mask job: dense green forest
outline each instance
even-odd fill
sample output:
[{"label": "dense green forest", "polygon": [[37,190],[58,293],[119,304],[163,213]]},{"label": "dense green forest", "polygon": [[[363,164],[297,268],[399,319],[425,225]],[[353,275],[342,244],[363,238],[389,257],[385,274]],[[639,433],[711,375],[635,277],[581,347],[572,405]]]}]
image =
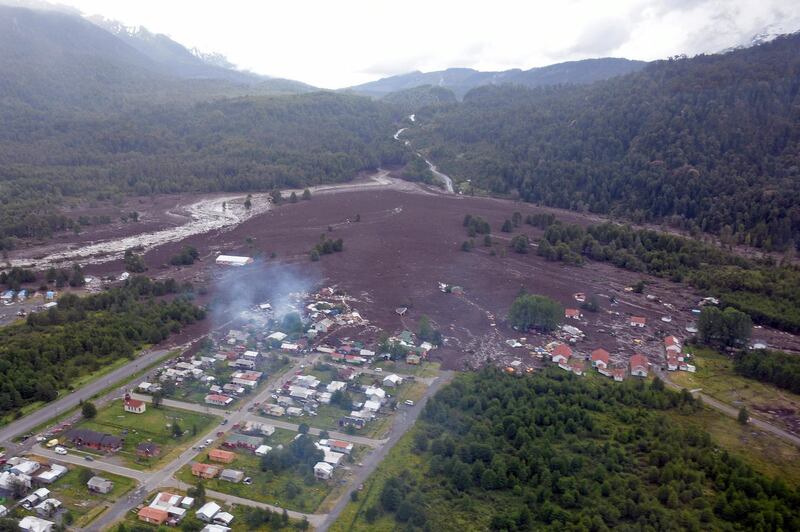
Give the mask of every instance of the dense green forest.
[{"label": "dense green forest", "polygon": [[431,108],[417,112],[419,125],[406,132],[416,148],[429,150],[430,158],[446,173],[489,192],[516,195],[525,200],[563,208],[607,214],[635,221],[664,221],[679,227],[729,235],[735,241],[778,251],[800,244],[800,106],[800,35],[792,35],[755,47],[724,54],[655,62],[636,73],[589,85],[530,89],[506,86],[481,87],[468,93],[461,104]]},{"label": "dense green forest", "polygon": [[479,373],[462,374],[427,403],[413,439],[413,451],[422,457],[422,467],[403,470],[383,484],[378,500],[364,510],[360,517],[370,523],[389,514],[401,530],[598,530],[793,530],[800,527],[800,494],[777,479],[766,478],[730,454],[717,448],[706,432],[666,422],[666,413],[674,410],[690,417],[700,406],[688,393],[665,390],[662,382],[629,381],[621,384],[580,378],[554,371],[528,376],[510,376],[492,368]]},{"label": "dense green forest", "polygon": [[[144,345],[160,342],[186,325],[204,318],[204,310],[195,306],[183,294],[188,289],[172,280],[154,282],[145,277],[136,277],[126,282],[125,286],[82,298],[68,293],[59,299],[58,306],[43,312],[30,314],[25,323],[0,328],[0,372],[4,376],[0,387],[0,414],[7,414],[35,401],[53,401],[59,389],[67,389],[76,378],[91,373],[123,357],[133,357],[136,350]],[[159,296],[169,296],[168,301]]]},{"label": "dense green forest", "polygon": [[50,114],[31,110],[8,116],[0,133],[0,245],[10,247],[14,238],[45,236],[71,227],[71,220],[59,213],[59,207],[69,201],[107,199],[129,194],[147,195],[157,193],[270,190],[276,187],[299,187],[322,182],[340,182],[353,178],[359,171],[404,162],[408,154],[401,144],[391,139],[395,121],[400,115],[391,107],[366,98],[328,93],[315,93],[303,95],[232,99],[197,104],[141,107],[135,111],[100,116],[81,111]]},{"label": "dense green forest", "polygon": [[759,350],[757,351],[741,351],[735,356],[734,365],[736,372],[744,376],[772,384],[790,391],[800,394],[800,356],[776,351]]},{"label": "dense green forest", "polygon": [[793,332],[800,332],[800,269],[792,264],[777,265],[770,259],[761,260],[747,259],[695,240],[652,230],[637,229],[612,223],[591,225],[586,228],[576,225],[553,223],[547,226],[536,253],[548,259],[581,264],[585,258],[612,263],[617,267],[667,278],[676,282],[684,281],[710,294],[721,298],[723,303],[748,314],[755,322]]}]

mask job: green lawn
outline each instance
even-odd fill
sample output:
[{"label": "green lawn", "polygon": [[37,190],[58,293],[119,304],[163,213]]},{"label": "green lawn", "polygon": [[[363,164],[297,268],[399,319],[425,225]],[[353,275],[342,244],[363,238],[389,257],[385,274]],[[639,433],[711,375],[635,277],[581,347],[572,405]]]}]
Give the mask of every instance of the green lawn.
[{"label": "green lawn", "polygon": [[778,410],[800,412],[800,396],[769,384],[738,375],[733,369],[733,360],[728,356],[709,349],[696,349],[692,350],[697,371],[693,373],[685,372],[674,372],[670,374],[670,379],[681,386],[690,389],[701,388],[704,393],[735,407],[745,406],[753,414],[779,426],[792,429],[780,415],[770,413],[769,410],[777,412]]},{"label": "green lawn", "polygon": [[[125,440],[123,448],[118,454],[127,466],[139,469],[154,469],[168,462],[185,449],[197,436],[206,432],[220,419],[215,416],[165,407],[155,408],[148,404],[146,411],[140,415],[123,411],[122,400],[117,400],[109,403],[99,411],[94,419],[82,421],[75,426],[101,432],[105,432],[118,436],[124,436]],[[138,444],[150,441],[161,447],[161,455],[144,463],[136,456],[135,451]],[[183,431],[183,435],[177,438],[173,436],[172,427],[176,422]]]},{"label": "green lawn", "polygon": [[401,361],[380,361],[374,365],[383,369],[385,373],[397,373],[403,375],[411,375],[424,378],[437,376],[440,368],[440,363],[436,362],[423,362],[418,365],[411,365]]}]

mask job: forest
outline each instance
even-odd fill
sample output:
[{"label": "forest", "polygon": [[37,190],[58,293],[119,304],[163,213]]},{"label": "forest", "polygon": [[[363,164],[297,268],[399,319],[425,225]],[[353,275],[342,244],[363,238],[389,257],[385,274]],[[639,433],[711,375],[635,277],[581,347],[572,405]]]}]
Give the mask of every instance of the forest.
[{"label": "forest", "polygon": [[15,238],[45,237],[59,231],[80,229],[80,221],[62,213],[63,205],[118,199],[126,195],[144,195],[164,193],[269,191],[275,188],[298,188],[323,182],[342,182],[353,178],[359,171],[406,162],[407,150],[392,138],[395,122],[402,115],[393,107],[360,97],[321,92],[302,95],[236,98],[196,103],[141,106],[133,110],[98,115],[87,111],[63,109],[37,115],[34,111],[1,113],[4,126],[0,134],[0,249],[13,247]]},{"label": "forest", "polygon": [[734,358],[734,368],[736,372],[746,377],[773,384],[777,386],[795,393],[800,394],[800,356],[776,351],[762,350],[740,351]]},{"label": "forest", "polygon": [[530,89],[513,86],[487,86],[471,90],[460,104],[430,107],[417,112],[418,125],[405,133],[416,148],[425,150],[442,171],[484,192],[506,195],[549,206],[603,214],[638,222],[664,222],[680,228],[723,235],[735,242],[780,251],[800,245],[800,166],[800,108],[796,105],[800,90],[800,35],[794,34],[758,46],[722,54],[657,61],[632,74],[587,85]]},{"label": "forest", "polygon": [[511,376],[492,368],[478,373],[461,374],[427,404],[414,432],[412,450],[422,458],[422,467],[402,470],[383,484],[377,501],[365,509],[362,518],[369,523],[389,516],[402,530],[597,530],[790,530],[800,528],[800,493],[780,480],[767,478],[725,451],[720,450],[703,430],[664,421],[670,410],[686,416],[703,407],[685,391],[679,393],[665,389],[662,382],[628,381],[622,384],[580,378],[552,370],[528,376]]},{"label": "forest", "polygon": [[617,267],[667,278],[675,282],[686,282],[707,293],[720,298],[724,306],[731,306],[749,315],[754,322],[792,332],[800,332],[800,268],[791,264],[777,264],[771,259],[747,259],[713,246],[692,239],[651,230],[637,229],[612,223],[605,223],[584,227],[556,222],[548,226],[536,252],[545,258],[580,265],[585,258],[612,263]]},{"label": "forest", "polygon": [[[181,286],[173,280],[153,281],[141,275],[128,280],[124,286],[81,298],[71,294],[65,294],[58,300],[58,306],[43,312],[30,314],[24,323],[7,326],[0,329],[0,372],[4,377],[0,389],[0,415],[10,413],[36,401],[50,402],[56,398],[59,390],[69,389],[75,379],[93,372],[122,358],[134,358],[136,350],[147,344],[158,343],[185,326],[205,317],[205,311],[191,303],[186,286]],[[169,300],[160,296],[170,296]]]}]

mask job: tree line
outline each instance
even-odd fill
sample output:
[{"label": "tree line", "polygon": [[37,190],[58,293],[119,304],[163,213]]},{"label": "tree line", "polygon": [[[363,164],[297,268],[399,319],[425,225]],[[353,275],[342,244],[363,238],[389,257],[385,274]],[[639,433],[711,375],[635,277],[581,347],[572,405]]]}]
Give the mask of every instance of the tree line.
[{"label": "tree line", "polygon": [[758,350],[748,351],[742,350],[734,357],[734,368],[736,372],[746,377],[773,384],[789,391],[800,394],[800,356],[771,350]]}]

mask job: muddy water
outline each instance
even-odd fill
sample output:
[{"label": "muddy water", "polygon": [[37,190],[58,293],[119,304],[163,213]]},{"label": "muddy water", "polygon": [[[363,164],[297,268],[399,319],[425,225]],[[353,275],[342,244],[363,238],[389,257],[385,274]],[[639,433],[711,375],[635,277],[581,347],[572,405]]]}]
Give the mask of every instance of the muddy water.
[{"label": "muddy water", "polygon": [[[427,159],[422,156],[420,152],[416,152],[417,156],[421,157],[428,166],[433,175],[442,182],[447,192],[453,195],[454,191],[453,182],[449,176],[439,171],[435,165]],[[393,136],[394,139],[400,141],[400,135],[409,127],[405,127],[399,129]],[[411,122],[415,122],[415,115],[413,114],[408,117]],[[410,142],[407,140],[402,140],[406,146],[410,146]]]},{"label": "muddy water", "polygon": [[269,210],[270,206],[267,194],[253,195],[251,209],[244,209],[244,196],[228,196],[205,199],[184,207],[175,214],[187,218],[187,222],[181,225],[152,232],[133,235],[121,238],[92,242],[75,249],[59,249],[47,250],[44,258],[36,259],[32,257],[42,255],[43,248],[33,248],[27,252],[28,257],[21,257],[11,260],[11,266],[23,266],[41,269],[77,262],[84,264],[98,264],[121,258],[126,249],[142,246],[148,249],[194,235],[235,226],[251,217]]}]

